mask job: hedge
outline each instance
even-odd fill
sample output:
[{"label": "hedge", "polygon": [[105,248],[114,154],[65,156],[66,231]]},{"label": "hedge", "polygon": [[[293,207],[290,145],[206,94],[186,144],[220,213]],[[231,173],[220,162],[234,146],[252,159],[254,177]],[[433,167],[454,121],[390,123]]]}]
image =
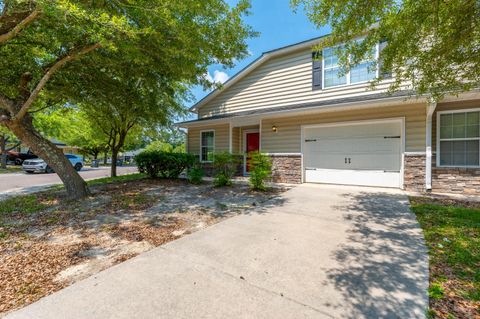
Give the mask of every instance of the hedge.
[{"label": "hedge", "polygon": [[154,178],[158,177],[165,178],[177,178],[186,169],[192,168],[196,161],[196,157],[194,155],[185,153],[175,153],[158,151],[152,150],[154,151],[144,151],[137,155],[135,159],[138,168],[141,173],[146,173],[149,177]]}]

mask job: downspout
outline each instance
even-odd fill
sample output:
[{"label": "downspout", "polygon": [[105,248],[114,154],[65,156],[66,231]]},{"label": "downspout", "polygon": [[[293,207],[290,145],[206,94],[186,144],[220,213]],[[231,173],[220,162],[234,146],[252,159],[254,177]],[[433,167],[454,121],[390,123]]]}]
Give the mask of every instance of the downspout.
[{"label": "downspout", "polygon": [[426,159],[425,182],[425,189],[429,192],[432,188],[432,118],[436,108],[437,104],[436,102],[428,102],[427,106],[426,123]]}]

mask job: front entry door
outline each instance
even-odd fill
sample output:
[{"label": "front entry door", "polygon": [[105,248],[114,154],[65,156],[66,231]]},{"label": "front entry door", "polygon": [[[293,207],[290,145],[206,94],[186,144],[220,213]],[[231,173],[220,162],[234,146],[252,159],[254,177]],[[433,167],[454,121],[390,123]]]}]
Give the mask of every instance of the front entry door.
[{"label": "front entry door", "polygon": [[247,155],[246,156],[246,164],[245,168],[247,173],[250,172],[250,154],[253,152],[258,152],[259,150],[259,146],[260,142],[259,137],[259,133],[257,132],[253,132],[255,133],[246,133],[246,151]]}]

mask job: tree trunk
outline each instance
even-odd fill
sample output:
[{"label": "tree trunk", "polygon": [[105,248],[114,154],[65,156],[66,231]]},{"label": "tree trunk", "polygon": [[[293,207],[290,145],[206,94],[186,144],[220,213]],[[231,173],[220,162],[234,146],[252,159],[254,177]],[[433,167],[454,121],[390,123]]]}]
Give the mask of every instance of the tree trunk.
[{"label": "tree trunk", "polygon": [[0,140],[1,158],[1,162],[0,167],[3,169],[7,169],[7,157],[6,140],[5,135],[1,135],[3,136],[0,136]]},{"label": "tree trunk", "polygon": [[4,124],[26,145],[38,156],[46,161],[46,162],[58,175],[64,184],[69,198],[74,199],[84,198],[90,194],[87,184],[73,167],[70,162],[65,156],[61,150],[48,140],[41,136],[34,128],[32,122],[32,118],[27,114],[20,122],[8,121]]},{"label": "tree trunk", "polygon": [[112,140],[111,145],[112,156],[111,177],[116,177],[117,175],[117,165],[118,155],[120,151],[123,147],[124,146],[126,137],[128,133],[128,129],[123,129],[125,130],[120,130],[118,133],[118,143],[117,140],[117,136],[115,135]]},{"label": "tree trunk", "polygon": [[117,177],[117,164],[118,154],[119,150],[114,147],[112,149],[112,156],[111,173],[111,177]]},{"label": "tree trunk", "polygon": [[105,151],[104,156],[104,165],[107,165],[108,157],[108,153],[109,152]]}]

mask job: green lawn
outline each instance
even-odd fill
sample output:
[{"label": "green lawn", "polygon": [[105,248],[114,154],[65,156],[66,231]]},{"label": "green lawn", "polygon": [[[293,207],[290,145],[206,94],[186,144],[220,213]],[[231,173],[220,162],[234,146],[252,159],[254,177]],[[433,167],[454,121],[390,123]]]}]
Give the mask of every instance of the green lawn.
[{"label": "green lawn", "polygon": [[7,169],[0,168],[0,174],[13,173],[17,172],[21,172],[22,170],[22,166],[7,166]]},{"label": "green lawn", "polygon": [[423,230],[429,251],[430,261],[430,286],[429,290],[430,304],[429,314],[431,318],[480,318],[480,203],[463,203],[459,201],[415,197],[410,200],[414,212]]},{"label": "green lawn", "polygon": [[133,181],[144,179],[146,178],[146,175],[141,173],[134,173],[130,174],[122,175],[115,177],[108,177],[96,179],[88,181],[87,182],[88,186],[96,185],[107,184],[115,182],[115,183],[119,183]]}]

